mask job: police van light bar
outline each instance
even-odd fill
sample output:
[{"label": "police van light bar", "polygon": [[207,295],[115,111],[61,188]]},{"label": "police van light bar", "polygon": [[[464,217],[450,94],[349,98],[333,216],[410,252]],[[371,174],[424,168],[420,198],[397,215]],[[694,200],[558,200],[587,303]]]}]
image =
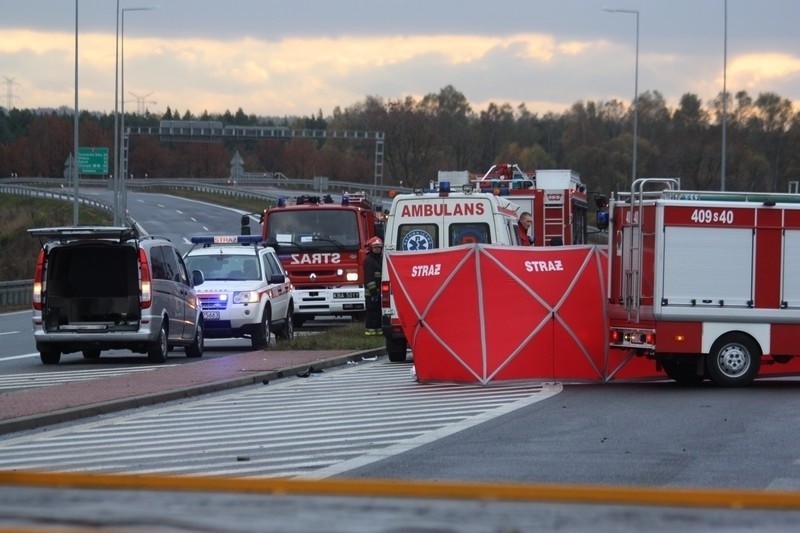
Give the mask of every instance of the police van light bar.
[{"label": "police van light bar", "polygon": [[240,244],[244,245],[251,244],[256,244],[262,241],[262,237],[259,235],[200,235],[198,236],[192,236],[190,240],[194,244]]}]

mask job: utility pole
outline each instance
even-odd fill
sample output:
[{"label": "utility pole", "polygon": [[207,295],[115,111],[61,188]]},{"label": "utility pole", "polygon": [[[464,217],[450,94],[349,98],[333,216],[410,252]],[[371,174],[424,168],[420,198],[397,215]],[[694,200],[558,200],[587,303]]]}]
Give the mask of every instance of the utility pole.
[{"label": "utility pole", "polygon": [[141,96],[129,91],[130,94],[136,98],[137,104],[137,110],[139,115],[144,115],[146,107],[146,104],[156,105],[158,103],[155,101],[147,101],[146,99],[154,93],[149,93],[146,95]]},{"label": "utility pole", "polygon": [[21,99],[20,97],[14,94],[13,89],[14,85],[20,86],[16,83],[15,78],[11,78],[4,76],[6,84],[6,103],[7,101],[6,109],[9,110],[13,108],[16,101]]}]

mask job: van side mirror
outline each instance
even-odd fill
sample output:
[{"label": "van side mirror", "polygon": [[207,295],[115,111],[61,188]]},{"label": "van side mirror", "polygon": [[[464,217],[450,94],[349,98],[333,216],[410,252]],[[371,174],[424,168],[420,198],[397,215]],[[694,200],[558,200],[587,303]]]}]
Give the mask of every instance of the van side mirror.
[{"label": "van side mirror", "polygon": [[192,273],[192,282],[193,286],[198,286],[204,283],[204,276],[201,270],[193,270]]}]

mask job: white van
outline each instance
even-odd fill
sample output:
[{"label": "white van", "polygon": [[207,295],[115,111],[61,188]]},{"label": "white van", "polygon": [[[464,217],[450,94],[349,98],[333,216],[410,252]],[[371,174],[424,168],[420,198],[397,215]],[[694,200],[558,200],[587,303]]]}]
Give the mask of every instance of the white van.
[{"label": "white van", "polygon": [[405,362],[407,345],[394,305],[391,282],[386,258],[391,254],[406,251],[421,251],[475,243],[503,245],[520,245],[517,225],[519,206],[503,197],[486,192],[477,192],[467,185],[457,192],[451,192],[449,183],[442,181],[437,189],[397,195],[393,200],[386,223],[384,245],[381,291],[382,305],[382,327],[389,359],[393,362]]}]

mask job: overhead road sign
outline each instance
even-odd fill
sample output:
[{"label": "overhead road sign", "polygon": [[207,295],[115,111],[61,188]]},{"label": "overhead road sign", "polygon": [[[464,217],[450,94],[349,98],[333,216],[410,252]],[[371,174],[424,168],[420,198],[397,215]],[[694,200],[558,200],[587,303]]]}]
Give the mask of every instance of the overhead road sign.
[{"label": "overhead road sign", "polygon": [[109,153],[108,148],[102,147],[78,147],[78,164],[80,174],[85,174],[104,175],[108,174],[108,169]]}]

